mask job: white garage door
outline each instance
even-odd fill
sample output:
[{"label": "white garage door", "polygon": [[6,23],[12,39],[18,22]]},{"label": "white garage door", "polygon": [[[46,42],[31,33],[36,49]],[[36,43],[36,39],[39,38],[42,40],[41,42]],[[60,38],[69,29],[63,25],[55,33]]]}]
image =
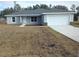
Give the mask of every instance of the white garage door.
[{"label": "white garage door", "polygon": [[47,15],[47,21],[48,25],[68,25],[69,23],[69,16],[67,15]]}]

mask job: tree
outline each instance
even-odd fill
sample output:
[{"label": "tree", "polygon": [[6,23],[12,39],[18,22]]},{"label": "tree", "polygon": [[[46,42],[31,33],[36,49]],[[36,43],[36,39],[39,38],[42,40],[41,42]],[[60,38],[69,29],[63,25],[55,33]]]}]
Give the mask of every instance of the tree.
[{"label": "tree", "polygon": [[20,5],[15,2],[17,1],[14,1],[14,10],[17,11],[21,10],[21,6]]},{"label": "tree", "polygon": [[71,9],[73,11],[77,10],[76,9],[76,8],[75,4],[72,4]]},{"label": "tree", "polygon": [[49,8],[52,8],[52,5],[50,3]]},{"label": "tree", "polygon": [[25,8],[25,10],[32,10],[33,9],[30,5],[30,7]]},{"label": "tree", "polygon": [[19,4],[17,4],[14,6],[14,10],[17,11],[21,10],[21,8]]},{"label": "tree", "polygon": [[12,8],[7,8],[3,10],[0,12],[0,17],[4,17],[4,15],[10,14],[14,12],[14,9]]},{"label": "tree", "polygon": [[67,12],[68,8],[66,6],[58,5],[51,7],[55,9],[66,10]]},{"label": "tree", "polygon": [[41,4],[40,7],[41,8],[45,9],[49,9],[49,7],[45,4]]},{"label": "tree", "polygon": [[[33,5],[32,9],[48,9],[49,7],[45,4],[39,4],[41,5],[35,4],[37,5]],[[27,9],[28,9],[28,8],[27,7]]]},{"label": "tree", "polygon": [[79,6],[76,8],[77,12],[79,12]]},{"label": "tree", "polygon": [[40,7],[40,5],[36,4],[37,5],[33,5],[33,9],[39,9]]}]

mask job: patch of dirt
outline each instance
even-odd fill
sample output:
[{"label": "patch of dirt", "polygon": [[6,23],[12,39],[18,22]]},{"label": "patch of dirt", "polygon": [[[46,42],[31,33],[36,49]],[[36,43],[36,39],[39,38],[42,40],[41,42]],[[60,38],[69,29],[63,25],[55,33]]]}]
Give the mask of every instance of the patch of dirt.
[{"label": "patch of dirt", "polygon": [[74,57],[78,56],[79,47],[79,43],[74,41],[71,39],[53,30],[46,26],[27,26],[22,28],[8,25],[0,25],[0,56],[9,56],[7,57],[11,56],[9,57],[14,56],[21,56],[19,57],[24,56],[29,56],[33,57],[31,56],[36,57],[36,56],[45,57],[51,57],[49,56],[53,57],[60,56],[58,57],[64,56],[62,57],[67,57],[71,56]]}]

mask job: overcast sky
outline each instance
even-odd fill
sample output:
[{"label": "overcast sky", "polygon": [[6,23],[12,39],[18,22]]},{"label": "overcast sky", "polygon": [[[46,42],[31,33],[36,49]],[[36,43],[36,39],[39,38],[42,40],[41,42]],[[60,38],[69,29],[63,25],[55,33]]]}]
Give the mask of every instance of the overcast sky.
[{"label": "overcast sky", "polygon": [[[48,0],[50,1],[46,0],[48,1],[36,1],[30,0],[28,1],[17,1],[16,3],[20,4],[20,6],[25,8],[26,7],[31,6],[37,4],[48,4],[46,5],[52,4],[52,6],[57,5],[64,5],[68,7],[69,9],[73,3],[74,4],[77,6],[79,6],[79,1],[54,1]],[[0,10],[2,10],[9,7],[13,7],[14,5],[13,1],[0,1]]]}]

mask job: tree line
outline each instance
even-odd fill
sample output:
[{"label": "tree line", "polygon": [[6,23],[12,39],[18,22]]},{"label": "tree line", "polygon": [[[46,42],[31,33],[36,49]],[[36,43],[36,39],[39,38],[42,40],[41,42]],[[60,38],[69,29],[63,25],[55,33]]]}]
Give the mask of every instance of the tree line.
[{"label": "tree line", "polygon": [[[68,12],[68,8],[65,6],[59,5],[53,6],[50,4],[49,6],[45,4],[38,4],[31,6],[30,6],[26,8],[20,8],[22,7],[18,4],[17,4],[13,6],[15,7],[14,8],[10,7],[12,8],[7,8],[1,11],[0,12],[0,17],[6,17],[4,15],[10,14],[16,12],[20,10],[29,10],[42,9],[54,9],[67,10]],[[74,4],[71,6],[71,10],[74,11],[75,11],[75,8],[78,12],[79,10],[79,5],[77,8]]]}]

